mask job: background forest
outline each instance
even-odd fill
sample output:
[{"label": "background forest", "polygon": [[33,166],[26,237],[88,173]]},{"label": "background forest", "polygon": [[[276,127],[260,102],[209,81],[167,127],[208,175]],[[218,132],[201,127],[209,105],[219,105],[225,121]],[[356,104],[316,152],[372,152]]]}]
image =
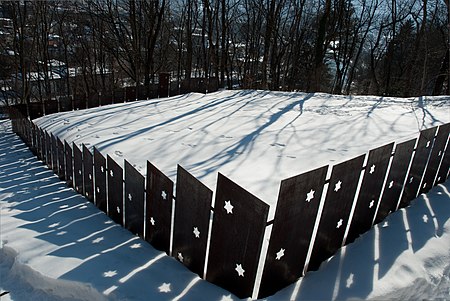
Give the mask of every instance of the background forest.
[{"label": "background forest", "polygon": [[89,95],[107,95],[118,88],[135,87],[138,96],[145,97],[158,81],[160,72],[169,73],[173,82],[198,78],[213,79],[219,87],[318,92],[341,94],[364,94],[405,97],[409,96],[449,94],[448,76],[449,72],[449,39],[448,0],[86,0],[82,1],[0,1],[0,84],[3,102],[20,103],[49,100],[64,96]]}]

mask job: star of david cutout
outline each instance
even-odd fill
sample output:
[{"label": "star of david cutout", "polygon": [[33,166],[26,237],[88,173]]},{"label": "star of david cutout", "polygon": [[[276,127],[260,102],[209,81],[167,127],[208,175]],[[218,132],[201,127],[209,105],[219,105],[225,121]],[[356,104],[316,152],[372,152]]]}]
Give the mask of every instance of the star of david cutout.
[{"label": "star of david cutout", "polygon": [[132,196],[129,192],[128,196],[128,200],[131,201],[132,201]]},{"label": "star of david cutout", "polygon": [[236,264],[236,268],[235,269],[238,274],[238,276],[243,277],[244,277],[244,273],[245,271],[242,266],[241,264]]},{"label": "star of david cutout", "polygon": [[182,254],[183,253],[178,253],[177,257],[180,262],[183,262],[184,258]]},{"label": "star of david cutout", "polygon": [[116,207],[117,213],[120,213],[120,207],[118,206]]},{"label": "star of david cutout", "polygon": [[234,206],[231,203],[231,201],[225,201],[224,209],[227,211],[227,214],[233,214],[233,210]]},{"label": "star of david cutout", "polygon": [[341,226],[342,228],[343,223],[343,219],[340,219],[337,224],[336,228],[339,229]]},{"label": "star of david cutout", "polygon": [[98,186],[96,190],[97,190],[97,193],[100,193],[100,188]]},{"label": "star of david cutout", "polygon": [[309,202],[314,198],[314,194],[316,192],[312,189],[307,193],[306,202],[310,203]]},{"label": "star of david cutout", "polygon": [[374,205],[375,201],[373,200],[372,199],[369,205],[369,208],[372,208]]},{"label": "star of david cutout", "polygon": [[150,218],[150,224],[151,222],[152,226],[155,226],[155,221],[153,217]]},{"label": "star of david cutout", "polygon": [[161,198],[162,196],[163,200],[167,200],[167,193],[163,190],[161,193]]},{"label": "star of david cutout", "polygon": [[339,180],[335,185],[334,191],[337,192],[341,189],[342,181]]},{"label": "star of david cutout", "polygon": [[113,177],[114,175],[113,170],[110,170],[110,176]]},{"label": "star of david cutout", "polygon": [[372,174],[375,172],[375,164],[373,164],[370,168],[370,169],[369,173]]},{"label": "star of david cutout", "polygon": [[159,287],[158,288],[161,293],[167,293],[171,292],[170,283],[164,283]]},{"label": "star of david cutout", "polygon": [[389,189],[393,187],[394,183],[393,179],[392,182],[391,180],[388,187]]},{"label": "star of david cutout", "polygon": [[410,185],[413,181],[415,179],[413,178],[415,177],[411,177],[409,180]]},{"label": "star of david cutout", "polygon": [[104,167],[102,166],[101,165],[100,169],[103,174],[104,171]]},{"label": "star of david cutout", "polygon": [[194,227],[193,229],[193,233],[195,237],[196,238],[200,238],[200,230],[199,232],[198,227]]},{"label": "star of david cutout", "polygon": [[430,146],[431,142],[432,141],[427,141],[426,148],[428,148]]},{"label": "star of david cutout", "polygon": [[285,249],[281,248],[276,254],[276,260],[280,260],[285,254],[284,255]]},{"label": "star of david cutout", "polygon": [[90,173],[88,176],[91,181],[92,179],[92,175]]},{"label": "star of david cutout", "polygon": [[80,170],[78,170],[78,174],[81,175],[82,173],[82,171]]}]

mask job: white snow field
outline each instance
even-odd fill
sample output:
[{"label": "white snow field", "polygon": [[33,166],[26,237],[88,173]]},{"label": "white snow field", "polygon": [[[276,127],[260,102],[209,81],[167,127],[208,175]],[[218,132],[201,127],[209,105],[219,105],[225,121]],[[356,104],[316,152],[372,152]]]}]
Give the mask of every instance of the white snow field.
[{"label": "white snow field", "polygon": [[[274,210],[280,180],[328,164],[335,164],[364,153],[371,149],[393,141],[400,142],[418,135],[419,130],[450,122],[450,97],[429,97],[405,99],[376,97],[347,97],[322,94],[288,93],[259,91],[223,91],[206,95],[192,94],[162,99],[135,102],[49,115],[34,122],[63,140],[97,147],[104,155],[109,154],[121,165],[126,158],[144,174],[147,159],[175,181],[177,164],[181,165],[214,190],[217,172],[224,174],[269,204]],[[0,290],[0,300],[238,300],[228,292],[199,278],[181,264],[114,223],[87,200],[70,189],[34,157],[17,136],[11,133],[10,121],[0,121]],[[410,207],[399,210],[351,244],[343,248],[316,272],[312,272],[266,300],[309,300],[394,299],[401,300],[450,299],[450,185],[448,181],[413,201]]]}]

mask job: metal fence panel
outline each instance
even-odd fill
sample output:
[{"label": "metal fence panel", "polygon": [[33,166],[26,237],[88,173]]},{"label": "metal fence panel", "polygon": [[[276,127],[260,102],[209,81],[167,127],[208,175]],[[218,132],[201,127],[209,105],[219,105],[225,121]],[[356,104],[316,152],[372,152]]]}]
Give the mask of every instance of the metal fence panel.
[{"label": "metal fence panel", "polygon": [[30,149],[32,153],[36,156],[38,155],[37,150],[37,136],[36,138],[37,129],[34,123],[30,121],[29,120],[30,134],[31,144]]},{"label": "metal fence panel", "polygon": [[308,267],[308,270],[317,270],[322,262],[331,256],[341,247],[357,187],[365,157],[365,155],[360,156],[334,166],[332,172],[328,189],[313,249]]},{"label": "metal fence panel", "polygon": [[57,137],[58,153],[58,176],[61,180],[65,180],[66,179],[65,176],[65,154],[64,143],[58,138]]},{"label": "metal fence panel", "polygon": [[211,282],[228,290],[240,298],[248,297],[252,295],[264,235],[266,227],[269,206],[247,191],[219,173],[217,185],[214,215],[212,229],[207,274],[206,279]]},{"label": "metal fence panel", "polygon": [[166,253],[170,255],[170,244],[171,222],[173,191],[173,182],[152,164],[147,161],[147,177],[146,212],[146,241],[150,242],[156,249],[165,251]]},{"label": "metal fence panel", "polygon": [[51,134],[52,152],[52,168],[54,173],[57,174],[58,174],[58,147],[56,137],[52,134]]},{"label": "metal fence panel", "polygon": [[76,191],[80,194],[83,194],[83,165],[82,152],[74,142],[73,144],[73,165],[74,171],[73,169],[74,175],[74,187]]},{"label": "metal fence panel", "polygon": [[45,132],[46,153],[46,165],[47,165],[49,169],[53,169],[52,164],[52,146],[51,137],[48,132]]},{"label": "metal fence panel", "polygon": [[107,162],[108,174],[107,178],[108,180],[107,184],[108,188],[108,214],[117,224],[123,225],[123,212],[124,208],[123,203],[123,171],[119,164],[118,164],[107,154]]},{"label": "metal fence panel", "polygon": [[436,176],[435,185],[445,182],[449,175],[450,165],[450,137],[448,137],[447,140],[447,145],[445,153],[443,154],[443,158],[438,172]]},{"label": "metal fence panel", "polygon": [[303,270],[315,222],[319,207],[328,168],[328,165],[318,169],[284,180],[281,183],[271,236],[270,240],[259,293],[259,299],[273,294],[284,287],[296,281],[303,274]]},{"label": "metal fence panel", "polygon": [[95,184],[95,203],[98,208],[103,212],[107,213],[107,180],[106,182],[107,177],[106,160],[104,156],[94,147],[94,162]]},{"label": "metal fence panel", "polygon": [[203,277],[204,266],[205,262],[207,242],[211,209],[212,195],[212,191],[179,165],[178,166],[177,175],[176,198],[174,224],[173,255],[175,257],[185,265],[192,271]]},{"label": "metal fence panel", "polygon": [[66,182],[67,186],[72,187],[73,187],[73,154],[71,146],[66,142],[68,141],[64,141],[65,155],[65,170],[66,174],[65,179],[66,177]]},{"label": "metal fence panel", "polygon": [[134,234],[144,237],[144,206],[145,184],[145,179],[129,162],[125,160],[124,162],[125,172],[125,227]]},{"label": "metal fence panel", "polygon": [[416,138],[402,143],[397,144],[386,183],[375,221],[377,223],[381,222],[389,213],[395,211],[397,206],[398,201],[403,188],[404,180],[409,166],[416,141]]},{"label": "metal fence panel", "polygon": [[346,244],[353,242],[359,235],[364,233],[370,229],[374,218],[382,190],[383,183],[386,176],[389,163],[394,144],[392,143],[372,150],[369,153],[363,180],[361,186],[348,234],[346,241]]},{"label": "metal fence panel", "polygon": [[438,170],[439,165],[441,162],[442,156],[444,152],[446,143],[449,136],[450,130],[450,123],[439,126],[438,133],[434,142],[433,148],[431,152],[430,157],[423,179],[422,183],[419,190],[419,194],[428,192],[433,186]]},{"label": "metal fence panel", "polygon": [[90,202],[94,203],[94,186],[93,179],[94,181],[93,164],[93,156],[92,154],[87,147],[83,144],[82,148],[83,156],[83,189],[84,195]]},{"label": "metal fence panel", "polygon": [[45,165],[46,163],[46,158],[47,154],[46,149],[46,137],[45,133],[41,128],[40,131],[40,144],[41,160]]},{"label": "metal fence panel", "polygon": [[408,174],[403,193],[399,204],[399,208],[403,208],[408,206],[411,201],[416,198],[422,178],[424,174],[425,169],[432,147],[433,142],[437,127],[432,128],[421,131],[413,160],[411,164],[410,170]]},{"label": "metal fence panel", "polygon": [[36,140],[36,154],[38,159],[42,161],[42,149],[41,142],[42,144],[41,138],[41,130],[36,125],[36,132],[35,130]]}]

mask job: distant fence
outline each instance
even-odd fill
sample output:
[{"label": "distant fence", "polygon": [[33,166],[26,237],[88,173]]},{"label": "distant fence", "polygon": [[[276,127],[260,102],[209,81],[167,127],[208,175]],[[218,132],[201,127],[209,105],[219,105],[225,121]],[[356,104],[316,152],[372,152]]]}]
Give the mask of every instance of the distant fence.
[{"label": "distant fence", "polygon": [[[254,288],[260,256],[266,256],[258,297],[266,297],[294,282],[307,271],[317,270],[322,262],[332,256],[342,245],[350,243],[392,212],[409,205],[410,201],[439,183],[444,183],[449,176],[450,160],[449,132],[450,123],[421,131],[419,137],[399,144],[392,143],[372,150],[365,154],[331,167],[331,177],[327,178],[329,165],[281,181],[274,221],[267,221],[269,206],[223,175],[219,173],[216,189],[215,206],[211,208],[213,192],[184,169],[178,165],[176,192],[173,182],[152,164],[147,161],[147,177],[142,176],[126,159],[123,168],[109,156],[105,157],[94,147],[92,152],[84,145],[70,144],[39,128],[17,111],[11,112],[13,131],[19,135],[35,155],[79,193],[83,195],[116,222],[146,240],[156,248],[174,257],[203,278],[228,290],[241,298],[252,296]],[[268,226],[273,226],[266,254],[262,253],[263,238]],[[322,196],[324,201],[320,216],[319,209]],[[213,217],[211,232],[209,228],[211,213]],[[208,240],[211,245],[207,254]],[[170,241],[172,233],[173,237],[172,248]],[[318,226],[314,232],[316,222]]]},{"label": "distant fence", "polygon": [[160,76],[160,84],[151,84],[147,90],[144,86],[137,87],[133,86],[115,90],[107,93],[95,93],[91,95],[78,94],[71,96],[59,96],[54,99],[48,100],[44,102],[35,101],[28,104],[14,105],[13,107],[18,110],[24,115],[32,119],[38,118],[48,114],[97,107],[105,105],[128,102],[139,100],[152,99],[162,97],[174,96],[193,92],[204,93],[208,93],[217,91],[219,87],[217,78],[192,78],[179,81],[170,81],[170,77],[165,73]]}]

